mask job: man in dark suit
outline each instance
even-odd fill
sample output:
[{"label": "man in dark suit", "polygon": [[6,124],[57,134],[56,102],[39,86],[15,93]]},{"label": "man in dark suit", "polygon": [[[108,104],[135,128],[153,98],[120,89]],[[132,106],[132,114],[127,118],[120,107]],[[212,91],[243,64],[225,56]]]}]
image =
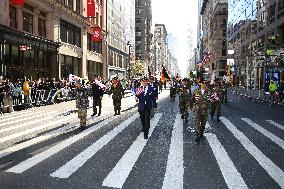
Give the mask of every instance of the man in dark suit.
[{"label": "man in dark suit", "polygon": [[152,99],[153,97],[153,105],[152,109],[153,108],[151,112],[151,118],[153,118],[156,110],[157,108],[158,91],[158,84],[154,81],[154,77],[153,76],[149,76],[149,86],[152,88],[153,92]]},{"label": "man in dark suit", "polygon": [[92,116],[95,116],[97,113],[97,105],[99,108],[98,116],[102,115],[101,114],[102,100],[102,99],[104,92],[102,88],[100,87],[98,79],[98,75],[94,75],[92,86],[92,90],[93,104],[93,112]]},{"label": "man in dark suit", "polygon": [[137,88],[136,96],[138,99],[139,100],[138,109],[143,128],[142,130],[144,133],[144,139],[148,139],[148,135],[150,126],[150,123],[151,111],[153,107],[153,98],[154,92],[153,88],[149,85],[149,81],[147,77],[144,77],[142,80],[142,85],[138,90]]}]

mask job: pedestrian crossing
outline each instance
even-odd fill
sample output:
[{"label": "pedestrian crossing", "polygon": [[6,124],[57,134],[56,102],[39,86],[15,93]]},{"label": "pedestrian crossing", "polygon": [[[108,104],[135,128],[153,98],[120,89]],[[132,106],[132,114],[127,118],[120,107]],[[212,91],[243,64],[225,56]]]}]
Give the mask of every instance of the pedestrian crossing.
[{"label": "pedestrian crossing", "polygon": [[[238,123],[239,122],[247,127],[252,129],[257,137],[269,139],[270,143],[267,145],[278,146],[280,150],[279,155],[284,154],[283,128],[283,124],[278,121],[270,120],[266,120],[256,121],[251,118],[241,117],[237,121],[225,116],[220,118],[221,122],[216,129],[216,123],[211,121],[207,122],[206,127],[205,139],[199,144],[193,142],[193,134],[191,132],[192,138],[185,138],[185,132],[189,132],[187,127],[193,127],[193,125],[185,125],[180,114],[176,114],[173,119],[170,136],[168,139],[169,145],[166,160],[165,167],[161,167],[162,171],[160,188],[167,189],[177,189],[184,188],[184,174],[186,169],[190,169],[190,163],[195,163],[184,158],[184,154],[187,153],[184,149],[184,145],[192,145],[192,148],[196,148],[196,154],[202,149],[202,145],[208,145],[215,159],[210,159],[210,163],[218,165],[219,170],[228,189],[243,188],[250,188],[250,182],[243,174],[238,161],[243,161],[240,159],[232,158],[232,153],[219,137],[218,130],[225,130],[231,134],[238,143],[239,147],[249,154],[276,184],[280,188],[284,188],[284,180],[283,163],[273,161],[271,157],[263,152],[261,146],[250,139]],[[108,129],[92,143],[84,149],[79,151],[72,157],[68,157],[64,163],[57,166],[55,170],[51,170],[48,174],[47,178],[70,179],[74,177],[84,170],[92,168],[86,166],[88,162],[97,158],[97,154],[105,148],[109,148],[109,143],[124,134],[126,129],[140,124],[139,114],[132,110],[125,114],[125,119],[120,122],[121,117],[104,116],[93,118],[89,115],[92,113],[88,111],[89,127],[64,139],[46,149],[36,153],[24,160],[15,164],[4,170],[0,177],[6,174],[13,174],[18,175],[23,174],[31,170],[36,170],[37,174],[41,174],[41,170],[38,170],[41,164],[49,159],[54,158],[55,155],[59,156],[66,149],[73,148],[78,143],[88,139],[89,137],[110,125],[116,125]],[[23,149],[27,149],[46,141],[78,129],[78,123],[77,114],[71,114],[64,116],[57,115],[71,110],[64,111],[40,112],[33,114],[33,118],[23,123],[19,122],[25,113],[16,115],[13,123],[8,121],[12,126],[6,127],[2,121],[4,128],[0,127],[0,133],[7,133],[9,134],[0,138],[0,143],[3,147],[0,150],[0,166],[2,158],[9,158],[10,155],[17,153],[24,153]],[[151,124],[148,141],[143,138],[143,133],[139,133],[135,139],[131,141],[126,151],[123,151],[118,160],[112,163],[111,170],[107,170],[99,182],[101,187],[120,188],[124,187],[136,166],[141,165],[140,159],[143,154],[148,153],[150,147],[149,143],[154,142],[159,139],[151,137],[161,127],[170,122],[168,114],[164,112],[158,112],[151,120]],[[35,136],[21,142],[17,141],[5,147],[5,143],[24,136],[31,135],[36,132]],[[101,172],[101,170],[94,170],[94,174]],[[11,131],[15,131],[21,128],[19,132],[8,133]],[[37,124],[34,128],[26,126]],[[276,130],[283,134],[272,133]],[[268,131],[267,127],[274,127]],[[187,142],[192,140],[192,144]]]}]

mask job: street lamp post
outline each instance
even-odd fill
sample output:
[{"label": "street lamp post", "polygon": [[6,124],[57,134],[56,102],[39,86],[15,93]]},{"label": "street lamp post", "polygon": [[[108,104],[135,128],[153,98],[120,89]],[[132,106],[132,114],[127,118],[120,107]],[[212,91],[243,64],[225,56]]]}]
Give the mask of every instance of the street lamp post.
[{"label": "street lamp post", "polygon": [[132,46],[129,41],[127,42],[129,55],[128,56],[128,77],[130,80],[131,66],[131,53],[130,55],[131,51],[131,48]]}]

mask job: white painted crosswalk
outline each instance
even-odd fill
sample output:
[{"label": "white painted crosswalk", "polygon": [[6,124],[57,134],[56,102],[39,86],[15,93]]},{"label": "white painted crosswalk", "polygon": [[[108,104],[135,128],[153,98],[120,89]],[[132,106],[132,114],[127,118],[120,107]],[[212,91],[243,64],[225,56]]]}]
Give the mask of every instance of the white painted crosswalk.
[{"label": "white painted crosswalk", "polygon": [[[75,143],[85,140],[90,135],[95,132],[98,132],[100,128],[106,127],[110,124],[115,124],[115,127],[108,131],[76,155],[72,157],[67,158],[65,162],[57,167],[52,172],[48,173],[49,177],[54,177],[58,179],[67,179],[85,169],[89,169],[86,165],[87,162],[96,157],[96,155],[103,148],[107,148],[111,141],[121,136],[130,125],[138,125],[135,123],[140,123],[139,114],[136,113],[119,123],[113,122],[115,120],[119,120],[119,117],[99,117],[93,118],[89,117],[91,126],[75,135],[72,135],[54,145],[35,154],[31,157],[8,168],[4,172],[20,174],[32,169],[41,174],[39,164],[68,148],[73,148]],[[280,188],[284,188],[284,173],[280,166],[276,163],[255,144],[234,124],[227,117],[220,117],[223,126],[216,129],[209,120],[206,124],[205,140],[201,141],[202,145],[207,145],[213,158],[209,162],[217,165],[221,172],[223,181],[229,189],[242,188],[249,188],[248,181],[241,173],[238,161],[242,161],[241,159],[231,158],[233,154],[228,149],[227,144],[223,144],[216,131],[221,128],[225,129],[232,134],[233,138],[237,140],[242,149],[248,153],[273,180],[278,184]],[[33,115],[35,119],[29,120],[25,123],[21,124],[14,124],[10,127],[0,129],[0,134],[9,131],[20,129],[19,131],[0,138],[0,145],[5,146],[4,144],[10,140],[22,137],[38,131],[46,131],[43,135],[40,134],[33,138],[12,145],[6,148],[0,150],[0,160],[12,154],[31,147],[61,135],[72,131],[78,128],[78,123],[77,114],[73,114],[66,116],[58,116],[56,111],[51,113],[45,114],[45,117],[41,117],[44,112],[42,112],[37,115]],[[163,113],[157,113],[151,121],[151,125],[149,133],[149,139],[145,140],[141,132],[137,138],[133,140],[121,157],[111,165],[111,168],[100,182],[102,186],[116,188],[123,188],[132,173],[133,168],[139,165],[139,159],[144,153],[148,153],[149,141],[158,139],[151,137],[161,127],[170,122],[169,118]],[[163,171],[161,186],[164,189],[180,189],[184,188],[185,170],[190,167],[184,165],[188,160],[184,159],[185,147],[191,139],[183,137],[187,131],[184,127],[180,114],[176,114],[172,120],[170,137],[168,138],[169,146]],[[277,134],[267,130],[262,124],[266,123],[274,127],[282,130],[283,126],[276,121],[270,120],[265,121],[260,124],[248,118],[240,118],[239,121],[253,129],[256,135],[270,139],[271,145],[276,144],[282,148],[284,153],[284,140]],[[26,127],[35,123],[40,123],[35,127]],[[25,114],[19,114],[19,119],[23,118]],[[190,145],[198,146],[193,141]],[[94,174],[102,170],[94,170]]]},{"label": "white painted crosswalk", "polygon": [[172,134],[171,143],[169,151],[169,152],[166,171],[163,183],[163,189],[173,189],[177,188],[182,189],[183,187],[184,166],[183,153],[183,127],[181,127],[183,121],[180,114],[177,114],[176,117]]},{"label": "white painted crosswalk", "polygon": [[[103,182],[103,186],[118,188],[122,188],[122,187],[128,176],[133,167],[143,150],[147,143],[147,142],[148,141],[143,138],[143,133],[141,133],[133,143],[124,155],[109,174]],[[158,122],[162,115],[160,114],[156,114],[154,118],[151,122],[151,126],[149,132],[149,138],[150,138],[154,130],[158,123]]]}]

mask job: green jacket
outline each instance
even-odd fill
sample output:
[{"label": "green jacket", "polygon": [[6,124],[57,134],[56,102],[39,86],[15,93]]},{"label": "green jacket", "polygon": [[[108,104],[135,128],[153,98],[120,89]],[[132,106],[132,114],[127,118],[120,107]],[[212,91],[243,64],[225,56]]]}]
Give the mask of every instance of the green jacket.
[{"label": "green jacket", "polygon": [[276,91],[277,89],[277,85],[274,81],[274,83],[270,82],[269,87],[269,91],[272,92]]},{"label": "green jacket", "polygon": [[190,108],[193,108],[193,111],[196,113],[201,113],[205,115],[209,114],[208,113],[209,106],[210,100],[210,92],[206,89],[204,93],[205,94],[202,94],[201,89],[196,89],[198,90],[195,90],[191,98],[190,103]]}]

